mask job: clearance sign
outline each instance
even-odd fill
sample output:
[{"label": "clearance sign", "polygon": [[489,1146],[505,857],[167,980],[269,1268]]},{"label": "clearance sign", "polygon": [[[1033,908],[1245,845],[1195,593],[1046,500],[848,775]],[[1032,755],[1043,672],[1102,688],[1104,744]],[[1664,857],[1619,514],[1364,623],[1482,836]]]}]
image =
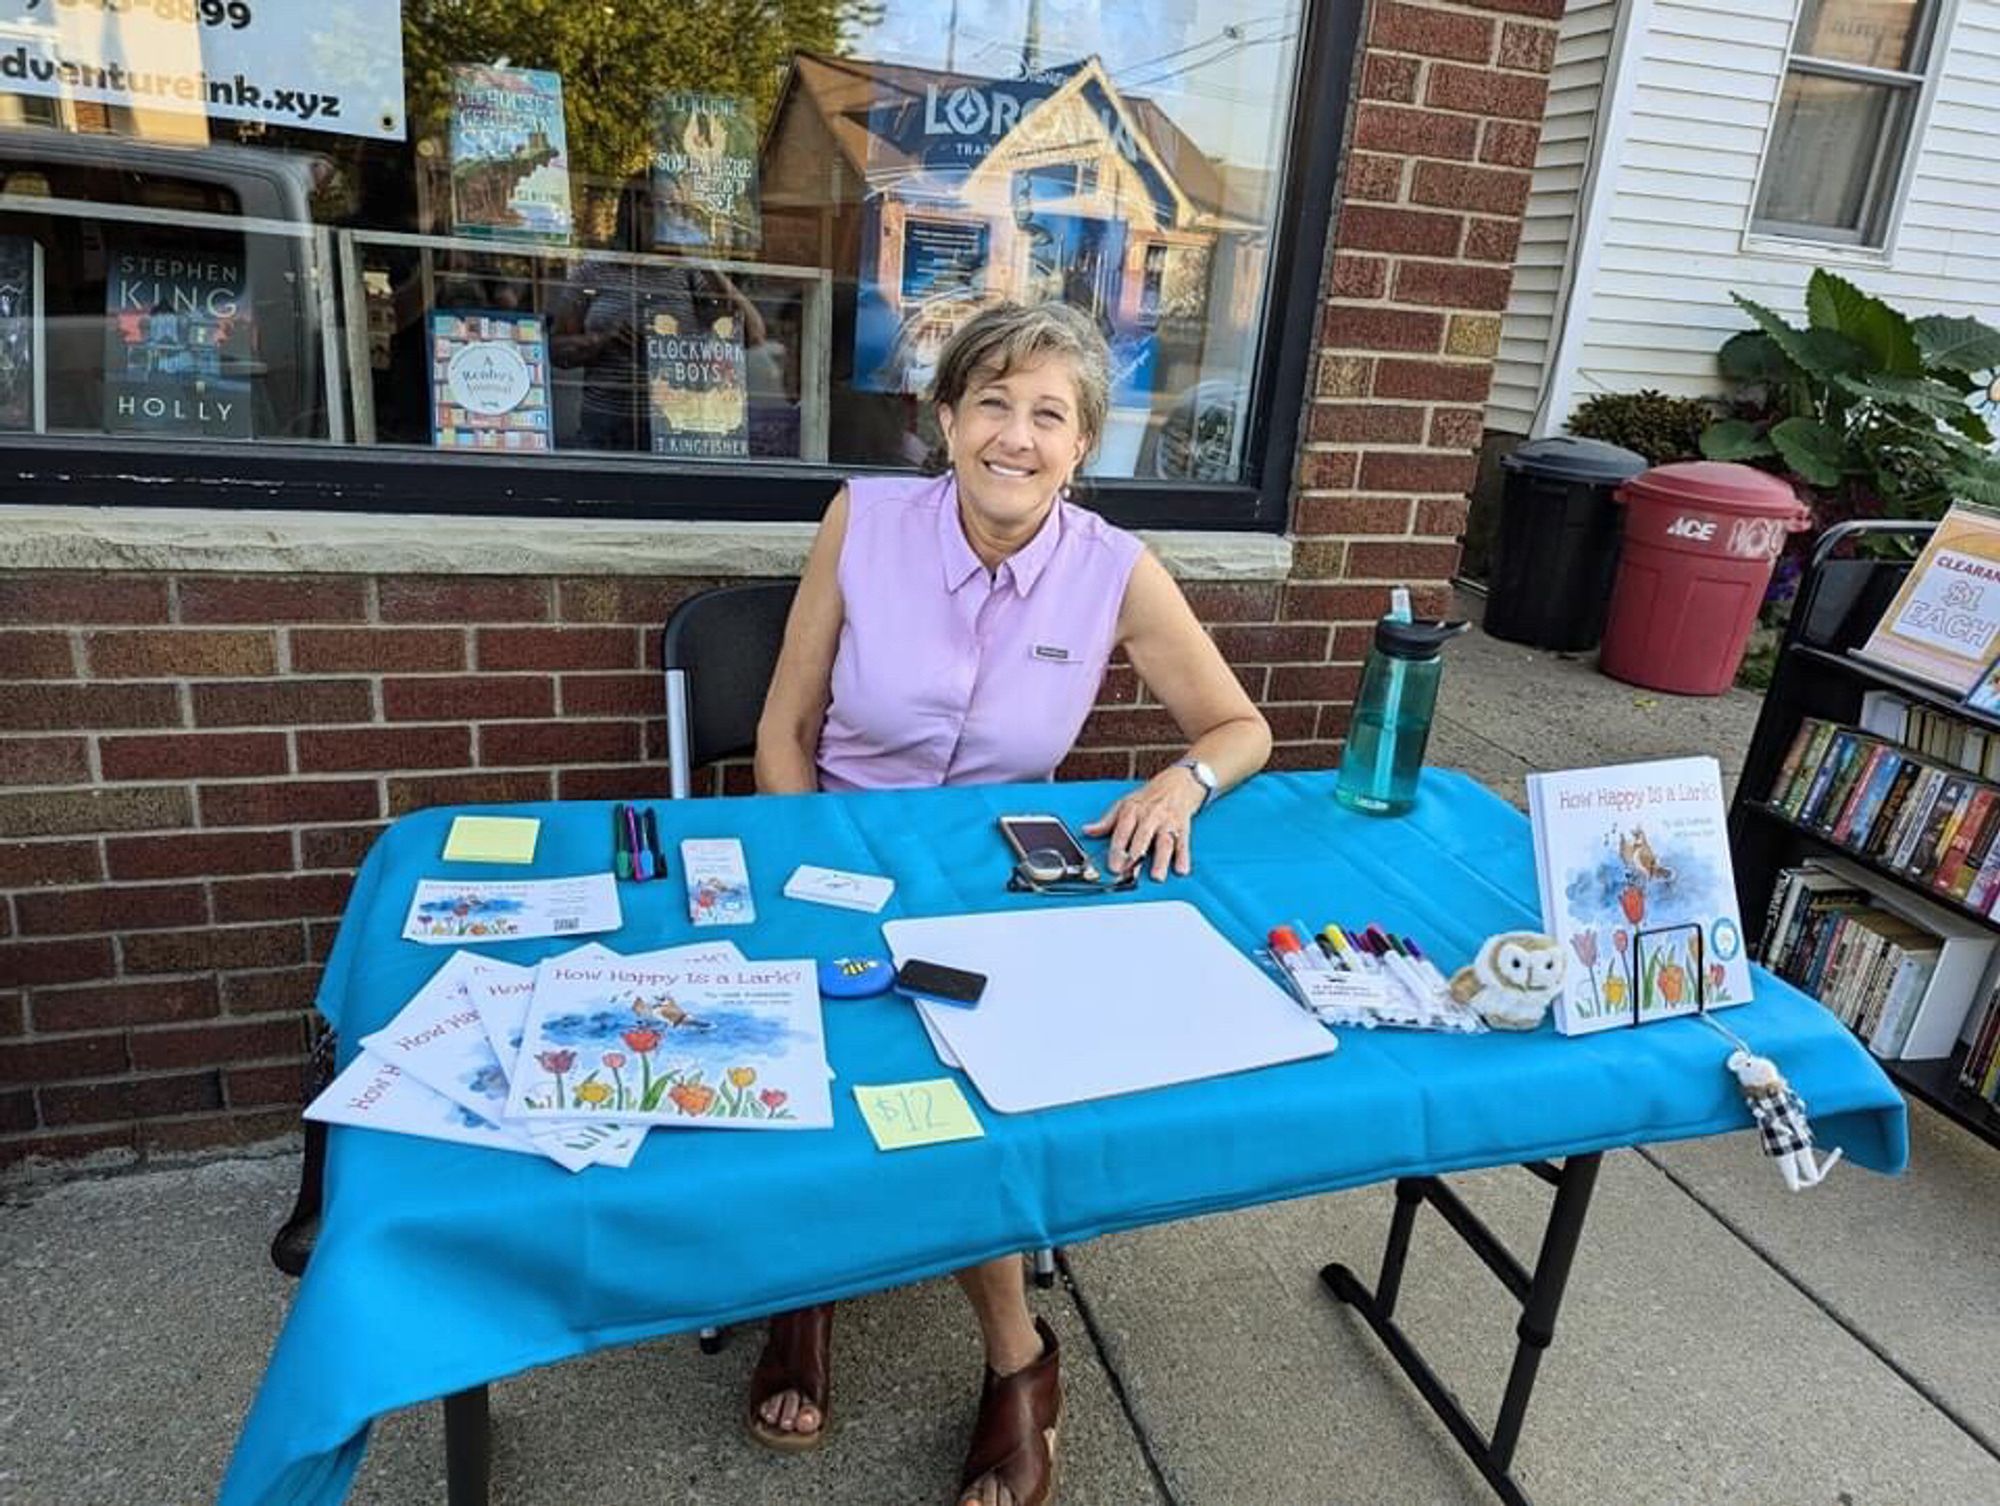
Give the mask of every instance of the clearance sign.
[{"label": "clearance sign", "polygon": [[308,5],[296,0],[0,0],[0,93],[210,116],[352,136],[400,140],[404,134],[400,0],[344,0],[338,4]]},{"label": "clearance sign", "polygon": [[1971,688],[2000,651],[2000,514],[1960,503],[1945,515],[1863,650],[1863,654],[1961,694]]}]

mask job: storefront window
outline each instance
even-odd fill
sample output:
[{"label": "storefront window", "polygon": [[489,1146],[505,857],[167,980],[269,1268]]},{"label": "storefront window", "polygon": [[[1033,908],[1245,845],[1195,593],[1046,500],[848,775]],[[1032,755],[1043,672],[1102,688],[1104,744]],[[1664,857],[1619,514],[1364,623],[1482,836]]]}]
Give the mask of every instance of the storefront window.
[{"label": "storefront window", "polygon": [[1102,477],[1238,484],[1250,474],[1246,445],[1267,318],[1302,0],[1177,0],[1105,9],[1088,0],[809,0],[630,0],[559,7],[470,0],[0,0],[0,431],[152,441],[290,442],[567,456],[685,469],[750,460],[853,466],[917,466],[935,440],[919,397],[949,334],[993,301],[1061,299],[1089,311],[1115,352],[1115,401],[1095,470]]}]

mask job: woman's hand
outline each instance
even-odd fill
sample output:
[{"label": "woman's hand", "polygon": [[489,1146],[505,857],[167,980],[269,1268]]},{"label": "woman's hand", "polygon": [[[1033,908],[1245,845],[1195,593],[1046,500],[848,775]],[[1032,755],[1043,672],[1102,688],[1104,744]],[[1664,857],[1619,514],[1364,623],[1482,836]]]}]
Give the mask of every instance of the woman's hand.
[{"label": "woman's hand", "polygon": [[1089,836],[1111,835],[1107,863],[1114,874],[1121,874],[1151,858],[1151,878],[1164,881],[1170,868],[1183,877],[1191,872],[1191,821],[1206,799],[1206,791],[1185,767],[1175,766],[1162,770],[1139,789],[1122,797],[1102,816],[1082,829]]}]

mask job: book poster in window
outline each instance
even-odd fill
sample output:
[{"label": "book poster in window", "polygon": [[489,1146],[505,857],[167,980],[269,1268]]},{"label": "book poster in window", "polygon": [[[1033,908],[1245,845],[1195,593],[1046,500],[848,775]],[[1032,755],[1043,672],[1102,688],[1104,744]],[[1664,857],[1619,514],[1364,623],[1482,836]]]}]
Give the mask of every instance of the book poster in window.
[{"label": "book poster in window", "polygon": [[545,320],[535,315],[438,312],[431,316],[431,372],[433,444],[444,449],[544,452],[553,449],[549,412],[547,337]]},{"label": "book poster in window", "polygon": [[34,238],[21,235],[0,236],[0,430],[11,432],[41,432],[45,425],[42,249]]},{"label": "book poster in window", "polygon": [[537,70],[465,65],[453,68],[450,125],[451,195],[454,230],[461,235],[568,244],[573,227],[562,81],[558,74]]},{"label": "book poster in window", "polygon": [[651,180],[655,246],[734,252],[757,250],[761,240],[758,170],[758,132],[748,102],[732,96],[674,90],[660,97],[655,106]]},{"label": "book poster in window", "polygon": [[108,432],[239,439],[252,437],[252,375],[256,368],[255,332],[242,257],[238,253],[128,246],[111,250],[106,288],[104,420]]},{"label": "book poster in window", "polygon": [[653,454],[699,458],[747,457],[749,407],[743,342],[732,318],[718,319],[710,330],[683,330],[674,315],[653,304],[649,310],[645,338],[650,443]]}]

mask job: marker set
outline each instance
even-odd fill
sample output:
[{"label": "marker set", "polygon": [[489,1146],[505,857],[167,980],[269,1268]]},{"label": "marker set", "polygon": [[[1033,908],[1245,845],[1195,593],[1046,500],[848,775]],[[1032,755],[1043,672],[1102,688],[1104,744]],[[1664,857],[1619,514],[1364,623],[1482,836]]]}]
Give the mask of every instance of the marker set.
[{"label": "marker set", "polygon": [[645,881],[665,877],[668,869],[660,844],[655,813],[651,808],[619,803],[613,807],[614,847],[613,871],[619,880]]},{"label": "marker set", "polygon": [[1297,921],[1273,928],[1268,934],[1269,957],[1303,1005],[1325,1024],[1477,1033],[1487,1028],[1475,1012],[1452,999],[1447,980],[1412,938],[1397,936],[1374,924],[1352,931],[1329,923],[1315,935]]}]

